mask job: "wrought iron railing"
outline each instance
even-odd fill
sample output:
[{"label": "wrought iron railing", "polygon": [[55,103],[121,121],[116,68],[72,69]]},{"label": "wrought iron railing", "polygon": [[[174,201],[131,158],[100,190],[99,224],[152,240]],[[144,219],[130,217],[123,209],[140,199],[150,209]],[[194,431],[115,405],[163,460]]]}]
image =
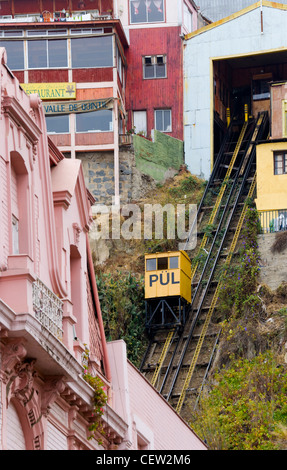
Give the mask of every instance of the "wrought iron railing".
[{"label": "wrought iron railing", "polygon": [[287,209],[278,210],[264,211],[258,211],[259,213],[260,229],[260,233],[272,233],[284,230],[287,230]]},{"label": "wrought iron railing", "polygon": [[51,333],[59,339],[62,340],[63,332],[62,328],[63,310],[63,302],[41,281],[38,278],[33,284],[33,309],[36,317],[42,325],[48,329],[50,333]]}]

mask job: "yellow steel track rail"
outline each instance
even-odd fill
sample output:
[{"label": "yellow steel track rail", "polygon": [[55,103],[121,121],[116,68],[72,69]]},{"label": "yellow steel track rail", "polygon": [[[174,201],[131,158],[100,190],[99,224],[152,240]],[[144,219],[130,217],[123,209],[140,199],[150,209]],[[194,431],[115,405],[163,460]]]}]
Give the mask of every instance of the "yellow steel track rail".
[{"label": "yellow steel track rail", "polygon": [[159,374],[161,368],[167,353],[172,337],[174,333],[174,329],[172,329],[169,333],[167,337],[163,348],[160,356],[159,361],[156,368],[153,376],[151,382],[151,383],[154,387]]},{"label": "yellow steel track rail", "polygon": [[[183,403],[186,393],[188,387],[196,365],[207,330],[214,310],[215,309],[221,287],[222,287],[222,280],[218,284],[211,303],[208,313],[206,317],[200,337],[196,347],[195,352],[188,371],[182,390],[180,397],[177,404],[176,409],[177,413],[179,413],[182,407]],[[237,226],[231,245],[226,261],[226,269],[230,262],[238,240],[246,213],[247,209],[247,204],[245,203],[239,220]],[[256,184],[256,173],[251,184],[247,198],[251,198],[254,192]]]},{"label": "yellow steel track rail", "polygon": [[[239,151],[246,131],[248,123],[249,122],[245,121],[242,127],[241,132],[239,137],[231,160],[222,184],[209,220],[208,225],[212,225],[214,221],[225,191],[227,186],[227,181],[228,181]],[[208,238],[206,234],[204,234],[199,250],[204,249]],[[191,277],[191,281],[192,281],[196,272],[199,263],[197,262],[192,268]]]}]

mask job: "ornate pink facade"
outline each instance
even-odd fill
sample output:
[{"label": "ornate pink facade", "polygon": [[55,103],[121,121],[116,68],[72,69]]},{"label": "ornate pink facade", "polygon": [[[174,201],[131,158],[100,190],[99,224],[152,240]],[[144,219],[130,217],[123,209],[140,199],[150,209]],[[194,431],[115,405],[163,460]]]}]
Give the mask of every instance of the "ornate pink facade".
[{"label": "ornate pink facade", "polygon": [[[124,354],[115,355],[113,345],[106,344],[88,236],[91,221],[91,205],[94,201],[86,188],[80,160],[64,158],[47,136],[42,104],[37,95],[26,95],[6,65],[6,50],[0,47],[0,90],[1,96],[0,141],[0,449],[67,449],[138,449],[140,445],[134,431],[137,421],[143,429],[149,413],[140,403],[134,416],[136,405],[119,407],[123,387],[134,400],[145,381],[136,369],[132,369],[136,377],[131,384],[125,371],[128,363]],[[141,435],[150,448],[163,448],[169,442],[168,435],[179,427],[184,449],[205,448],[204,445],[149,384],[147,389],[150,402],[159,401],[163,414],[166,410],[171,419],[171,428],[154,429],[156,440]],[[94,376],[98,376],[104,384],[108,400],[100,419],[94,412],[92,402],[94,391],[83,378],[84,366]],[[89,439],[89,426],[99,419],[104,431],[100,443],[95,439]]]}]

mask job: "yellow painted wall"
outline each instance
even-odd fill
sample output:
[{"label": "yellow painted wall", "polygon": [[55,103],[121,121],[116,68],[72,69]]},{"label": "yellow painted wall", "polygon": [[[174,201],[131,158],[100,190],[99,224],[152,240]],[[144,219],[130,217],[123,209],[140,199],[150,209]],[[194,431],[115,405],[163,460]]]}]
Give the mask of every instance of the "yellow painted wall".
[{"label": "yellow painted wall", "polygon": [[265,211],[281,209],[287,209],[287,174],[281,175],[274,175],[274,169],[273,152],[283,150],[287,150],[287,142],[274,142],[270,141],[270,142],[258,145],[256,155],[257,177],[257,198],[255,199],[257,210],[261,211]]}]

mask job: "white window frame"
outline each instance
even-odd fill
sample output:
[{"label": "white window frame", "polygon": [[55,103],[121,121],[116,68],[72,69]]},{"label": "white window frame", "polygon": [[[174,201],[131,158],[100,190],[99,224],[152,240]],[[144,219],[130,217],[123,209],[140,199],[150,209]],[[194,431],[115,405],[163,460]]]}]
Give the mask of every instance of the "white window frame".
[{"label": "white window frame", "polygon": [[[143,78],[147,80],[154,79],[160,79],[167,78],[167,77],[166,54],[157,54],[159,55],[143,56],[142,61],[143,59]],[[157,76],[157,66],[164,67],[164,72],[165,70],[164,76]],[[152,68],[153,70],[153,76],[149,77],[150,76],[146,76],[146,69],[148,68]],[[150,60],[150,63],[147,63],[147,60]],[[162,62],[160,61],[162,58]]]},{"label": "white window frame", "polygon": [[[160,23],[164,23],[165,21],[165,2],[166,1],[162,0],[162,13],[163,11],[162,19],[160,20],[156,20],[148,21],[148,15],[147,11],[148,7],[146,4],[146,16],[147,20],[146,21],[142,21],[136,22],[138,21],[132,21],[132,7],[133,9],[132,3],[137,1],[135,0],[129,0],[129,4],[130,20],[130,24],[147,24]],[[139,0],[141,1],[143,0]]]},{"label": "white window frame", "polygon": [[[172,111],[170,108],[166,108],[164,109],[155,109],[154,112],[154,124],[155,130],[157,130],[164,133],[168,133],[172,132]],[[164,125],[164,115],[165,112],[169,112],[170,120],[170,124],[168,129],[158,129],[156,125],[157,119],[156,115],[158,114],[156,113],[162,113],[162,119]],[[165,128],[165,124],[164,126],[163,124],[163,128]]]}]

